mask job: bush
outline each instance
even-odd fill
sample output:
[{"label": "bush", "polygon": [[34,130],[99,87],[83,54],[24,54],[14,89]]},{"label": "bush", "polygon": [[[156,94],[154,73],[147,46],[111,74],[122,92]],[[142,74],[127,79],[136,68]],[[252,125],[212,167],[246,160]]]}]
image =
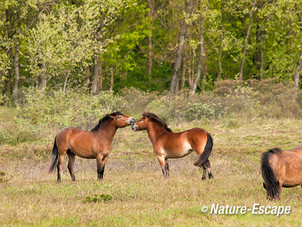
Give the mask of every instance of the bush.
[{"label": "bush", "polygon": [[[212,92],[205,92],[193,95],[190,95],[188,91],[182,92],[175,95],[171,95],[167,92],[163,93],[150,92],[137,90],[133,88],[124,88],[119,94],[113,95],[107,92],[103,92],[96,96],[92,96],[84,92],[72,91],[65,93],[61,91],[53,91],[49,92],[32,89],[25,90],[25,97],[24,104],[18,108],[18,113],[16,119],[21,122],[19,130],[18,141],[23,141],[27,137],[40,138],[33,136],[32,132],[39,130],[36,125],[44,124],[53,127],[63,127],[72,126],[81,128],[87,130],[97,124],[98,120],[105,115],[114,111],[120,111],[124,113],[138,117],[145,111],[153,112],[165,121],[174,122],[215,119],[230,118],[234,119],[240,117],[252,118],[256,117],[267,118],[299,118],[302,114],[302,92],[294,89],[291,83],[287,84],[278,83],[275,79],[269,79],[260,81],[255,80],[251,80],[244,83],[241,81],[229,81],[225,80],[216,82],[216,89]],[[7,124],[7,129],[0,128],[0,141],[7,140],[12,135],[12,131]],[[22,134],[25,130],[29,135]]]},{"label": "bush", "polygon": [[97,195],[99,194],[95,194],[92,196],[87,196],[84,201],[86,203],[92,203],[92,202],[94,203],[105,202],[109,201],[113,199],[113,196],[108,194],[103,194]]}]

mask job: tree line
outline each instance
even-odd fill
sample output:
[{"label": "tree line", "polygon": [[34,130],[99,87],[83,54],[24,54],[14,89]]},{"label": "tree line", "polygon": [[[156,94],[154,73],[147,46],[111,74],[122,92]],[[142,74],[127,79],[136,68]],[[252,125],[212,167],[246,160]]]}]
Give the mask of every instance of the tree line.
[{"label": "tree line", "polygon": [[294,81],[295,88],[299,86],[302,57],[302,0],[146,0],[3,0],[0,4],[0,86],[1,96],[17,103],[23,88],[34,87],[41,89],[85,89],[95,95],[104,90],[118,91],[124,87],[134,87],[144,90],[159,91],[168,90],[172,93],[185,89],[193,93],[207,89],[213,89],[216,80],[237,79],[241,80],[275,78],[279,81]]}]

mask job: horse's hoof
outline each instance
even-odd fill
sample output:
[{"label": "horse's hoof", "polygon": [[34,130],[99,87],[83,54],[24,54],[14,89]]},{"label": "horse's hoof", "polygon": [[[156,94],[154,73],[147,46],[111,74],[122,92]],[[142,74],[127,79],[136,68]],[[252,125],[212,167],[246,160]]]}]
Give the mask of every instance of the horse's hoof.
[{"label": "horse's hoof", "polygon": [[212,174],[209,174],[209,179],[210,179],[214,178]]},{"label": "horse's hoof", "polygon": [[205,178],[203,175],[202,180],[206,180],[206,176]]}]

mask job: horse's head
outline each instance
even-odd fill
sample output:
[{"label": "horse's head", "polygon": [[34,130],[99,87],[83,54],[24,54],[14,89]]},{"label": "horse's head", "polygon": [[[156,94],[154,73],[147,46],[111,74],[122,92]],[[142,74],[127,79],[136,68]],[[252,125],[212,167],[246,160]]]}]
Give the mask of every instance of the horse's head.
[{"label": "horse's head", "polygon": [[132,129],[133,131],[137,131],[146,130],[147,128],[148,117],[144,116],[144,117],[137,121],[132,125]]},{"label": "horse's head", "polygon": [[279,182],[276,183],[275,187],[274,187],[267,185],[264,181],[263,183],[263,187],[266,191],[268,201],[269,200],[279,200],[280,198],[279,186]]},{"label": "horse's head", "polygon": [[132,130],[135,131],[146,130],[148,126],[148,125],[152,124],[156,125],[161,128],[169,132],[171,132],[173,131],[169,128],[168,128],[167,124],[163,121],[157,116],[154,114],[149,112],[145,112],[144,114],[143,112],[143,117],[134,124],[132,126]]},{"label": "horse's head", "polygon": [[110,118],[112,118],[112,122],[119,128],[122,128],[130,125],[135,123],[136,122],[135,118],[134,118],[130,116],[128,116],[118,112],[116,115],[111,115]]}]

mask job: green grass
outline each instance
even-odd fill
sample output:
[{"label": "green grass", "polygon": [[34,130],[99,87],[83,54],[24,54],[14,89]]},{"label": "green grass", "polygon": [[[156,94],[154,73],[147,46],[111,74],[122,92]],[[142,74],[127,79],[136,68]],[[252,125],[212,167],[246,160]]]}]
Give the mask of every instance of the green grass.
[{"label": "green grass", "polygon": [[[227,119],[222,120],[198,121],[187,123],[173,123],[170,127],[178,131],[194,127],[202,127],[211,132],[214,140],[214,148],[210,158],[214,179],[201,182],[201,172],[192,164],[196,158],[194,153],[184,158],[169,161],[171,178],[167,179],[163,178],[159,165],[153,153],[152,146],[146,132],[134,132],[129,128],[119,129],[116,135],[112,152],[108,164],[105,169],[104,180],[100,182],[96,180],[97,176],[95,160],[82,159],[77,157],[75,166],[76,182],[72,182],[66,167],[68,161],[65,160],[61,184],[56,183],[56,175],[47,173],[54,136],[59,129],[47,129],[47,137],[36,137],[34,141],[12,144],[8,143],[0,144],[0,172],[5,173],[0,175],[0,226],[72,226],[76,225],[99,226],[215,226],[240,226],[244,225],[255,226],[301,226],[302,204],[302,194],[301,187],[284,189],[281,196],[281,201],[273,202],[267,201],[265,191],[262,187],[262,178],[259,170],[261,153],[273,147],[279,147],[283,149],[292,148],[302,143],[299,131],[302,120],[295,120],[285,119],[281,120],[269,119],[264,120],[258,119],[252,120],[236,119],[236,128]],[[249,213],[242,215],[213,215],[201,212],[201,207],[213,204],[246,206],[250,208],[256,203],[267,206],[279,205],[292,206],[291,214],[278,217],[271,215],[253,215]],[[96,194],[113,196],[111,200],[92,202],[85,202],[87,197],[92,197]]]}]

